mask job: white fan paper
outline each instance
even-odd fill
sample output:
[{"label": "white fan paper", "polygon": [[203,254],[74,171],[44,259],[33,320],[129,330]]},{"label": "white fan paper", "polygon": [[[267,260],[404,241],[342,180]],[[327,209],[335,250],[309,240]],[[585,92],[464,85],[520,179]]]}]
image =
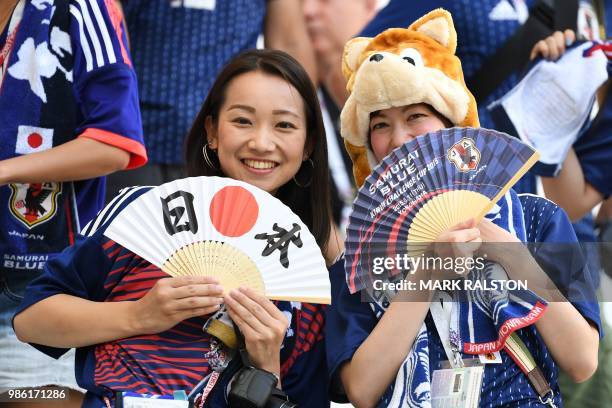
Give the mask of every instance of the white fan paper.
[{"label": "white fan paper", "polygon": [[129,204],[110,224],[104,234],[111,239],[155,265],[171,276],[199,275],[216,277],[226,292],[238,286],[249,286],[270,299],[318,303],[330,303],[330,283],[325,261],[314,238],[304,223],[283,203],[266,192],[249,184],[232,179],[216,177],[193,177],[173,181],[152,189]]}]

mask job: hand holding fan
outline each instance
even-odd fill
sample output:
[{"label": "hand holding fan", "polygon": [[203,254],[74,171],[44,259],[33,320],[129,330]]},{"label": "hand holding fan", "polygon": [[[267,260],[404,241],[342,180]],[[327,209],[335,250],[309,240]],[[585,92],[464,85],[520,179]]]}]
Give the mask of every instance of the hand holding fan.
[{"label": "hand holding fan", "polygon": [[111,239],[155,265],[171,276],[195,275],[216,277],[226,293],[240,286],[247,286],[271,299],[323,303],[330,303],[330,283],[324,259],[314,238],[304,223],[284,204],[264,191],[246,183],[231,179],[215,177],[194,177],[173,181],[151,189],[128,205],[110,224],[104,234]]},{"label": "hand holding fan", "polygon": [[408,253],[407,243],[425,246],[437,238],[441,232],[462,221],[473,218],[479,221],[509,189],[537,160],[539,156],[535,150],[517,139],[492,130],[469,128],[450,128],[423,135],[397,148],[376,167],[360,189],[354,203],[347,230],[345,267],[347,275],[347,282],[352,293],[363,289],[369,281],[375,256],[392,256]]}]

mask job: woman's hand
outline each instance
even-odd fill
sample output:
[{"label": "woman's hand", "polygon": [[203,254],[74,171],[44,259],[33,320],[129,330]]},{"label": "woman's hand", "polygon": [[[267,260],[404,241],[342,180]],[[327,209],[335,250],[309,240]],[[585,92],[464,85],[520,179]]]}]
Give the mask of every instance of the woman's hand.
[{"label": "woman's hand", "polygon": [[480,232],[480,235],[483,242],[520,242],[520,240],[514,235],[502,228],[487,219],[483,219],[477,226],[477,228]]},{"label": "woman's hand", "polygon": [[159,279],[144,297],[133,303],[133,316],[141,334],[149,334],[160,333],[173,327],[182,321],[193,317],[206,315],[217,311],[223,301],[222,294],[222,289],[215,278],[199,276],[192,276],[188,277],[178,277]]},{"label": "woman's hand", "polygon": [[546,38],[537,42],[532,49],[530,56],[530,61],[541,55],[544,58],[550,61],[555,61],[561,57],[564,54],[566,47],[570,46],[576,39],[575,33],[572,30],[568,29],[563,32],[559,31],[554,32],[553,34]]},{"label": "woman's hand", "polygon": [[280,351],[289,323],[286,317],[272,302],[248,288],[241,288],[229,292],[225,297],[225,303],[230,316],[233,321],[244,335],[246,348],[252,364],[256,367],[273,373],[280,376]]},{"label": "woman's hand", "polygon": [[[434,243],[433,248],[435,256],[444,260],[448,258],[469,258],[473,257],[474,252],[478,250],[482,242],[479,229],[475,227],[475,219],[470,219],[459,223],[442,232],[437,238]],[[442,271],[434,271],[434,276],[440,279],[448,278],[449,271],[454,279],[458,277],[454,270],[450,271],[445,269],[446,272]]]}]

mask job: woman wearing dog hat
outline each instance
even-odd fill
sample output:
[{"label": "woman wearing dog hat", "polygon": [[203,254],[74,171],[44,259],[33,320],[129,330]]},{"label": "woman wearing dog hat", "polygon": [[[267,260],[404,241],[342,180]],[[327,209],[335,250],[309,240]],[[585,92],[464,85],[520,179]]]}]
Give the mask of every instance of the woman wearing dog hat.
[{"label": "woman wearing dog hat", "polygon": [[[398,294],[399,302],[385,303],[377,301],[360,292],[351,294],[345,282],[334,281],[332,291],[336,295],[328,314],[326,343],[332,395],[340,401],[345,395],[356,407],[421,407],[440,406],[446,396],[445,406],[517,407],[538,406],[560,406],[561,401],[557,383],[558,368],[564,370],[576,381],[586,381],[597,368],[597,352],[601,330],[598,307],[592,285],[581,285],[582,301],[549,303],[540,315],[509,337],[500,337],[501,344],[495,352],[479,356],[453,347],[464,340],[453,339],[453,318],[434,318],[453,310],[453,293],[430,294],[425,299],[410,292]],[[420,135],[452,126],[479,127],[475,99],[465,86],[460,63],[455,54],[457,40],[450,13],[438,8],[404,29],[390,29],[373,38],[355,38],[346,44],[343,66],[350,96],[342,112],[342,134],[354,164],[354,175],[359,186],[372,170],[391,151]],[[534,196],[519,196],[511,190],[497,203],[497,212],[476,225],[475,220],[467,220],[441,233],[435,242],[472,243],[476,246],[483,242],[576,242],[575,234],[564,211],[548,200]],[[585,281],[583,262],[577,270],[565,265],[556,265],[562,279],[572,282]],[[530,256],[513,259],[506,268],[528,267],[542,272]],[[477,338],[483,321],[466,321],[471,315],[458,314],[457,328],[466,323]],[[448,403],[460,394],[464,396],[462,402]]]}]

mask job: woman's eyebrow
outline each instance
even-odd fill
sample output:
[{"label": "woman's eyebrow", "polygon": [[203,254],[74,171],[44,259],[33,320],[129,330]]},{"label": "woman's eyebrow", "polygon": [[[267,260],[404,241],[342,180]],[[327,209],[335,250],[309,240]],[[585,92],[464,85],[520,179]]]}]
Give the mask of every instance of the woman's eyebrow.
[{"label": "woman's eyebrow", "polygon": [[256,109],[252,107],[247,105],[235,104],[233,105],[231,105],[227,110],[229,111],[234,109],[238,109],[245,110],[252,113],[255,113]]},{"label": "woman's eyebrow", "polygon": [[272,113],[276,115],[284,114],[288,114],[297,117],[295,118],[300,118],[300,116],[296,113],[292,111],[288,110],[281,109],[279,110],[273,110]]},{"label": "woman's eyebrow", "polygon": [[402,113],[404,113],[408,111],[413,111],[419,113],[424,113],[424,111],[430,112],[429,111],[426,107],[421,107],[417,105],[407,105],[402,108]]}]

